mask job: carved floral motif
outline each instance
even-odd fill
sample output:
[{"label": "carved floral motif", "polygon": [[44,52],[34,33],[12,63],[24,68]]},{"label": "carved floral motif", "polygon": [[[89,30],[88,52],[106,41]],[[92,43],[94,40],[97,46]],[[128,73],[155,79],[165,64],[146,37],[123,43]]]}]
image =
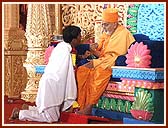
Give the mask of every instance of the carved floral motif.
[{"label": "carved floral motif", "polygon": [[128,49],[128,54],[126,56],[127,60],[126,58],[126,63],[128,67],[144,68],[149,68],[151,63],[151,58],[152,58],[150,54],[151,50],[150,52],[150,49],[147,48],[147,45],[144,45],[143,42],[138,43],[137,41],[136,43],[131,45],[130,49]]},{"label": "carved floral motif", "polygon": [[131,110],[130,111],[133,117],[140,120],[151,120],[151,119],[153,116],[154,110],[154,106],[152,101],[152,97],[151,93],[146,90],[142,89],[139,89],[137,93],[136,91],[136,95],[135,100],[132,105],[131,108]]},{"label": "carved floral motif", "polygon": [[95,21],[97,20],[101,20],[101,16],[103,9],[103,4],[63,4],[62,7],[62,20],[63,26],[66,26],[72,24],[72,25],[76,25],[80,26],[82,30],[83,40],[87,39],[94,36],[94,31]]}]

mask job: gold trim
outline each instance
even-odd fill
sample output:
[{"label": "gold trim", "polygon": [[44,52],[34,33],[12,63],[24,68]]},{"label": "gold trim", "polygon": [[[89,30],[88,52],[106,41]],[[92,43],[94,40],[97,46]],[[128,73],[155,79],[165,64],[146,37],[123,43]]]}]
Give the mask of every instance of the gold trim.
[{"label": "gold trim", "polygon": [[107,90],[103,93],[107,94],[111,94],[124,95],[134,96],[134,93],[127,92],[115,91],[111,91]]}]

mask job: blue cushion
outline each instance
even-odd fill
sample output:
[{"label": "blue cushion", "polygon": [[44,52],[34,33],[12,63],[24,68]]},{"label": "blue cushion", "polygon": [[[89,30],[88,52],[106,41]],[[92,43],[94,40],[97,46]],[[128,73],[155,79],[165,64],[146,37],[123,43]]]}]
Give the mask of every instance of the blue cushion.
[{"label": "blue cushion", "polygon": [[[134,37],[136,41],[131,44],[135,44],[136,42],[141,43],[139,42],[143,42],[143,44],[147,45],[148,49],[152,50],[151,51],[150,55],[152,56],[151,62],[153,63],[149,66],[152,68],[163,68],[164,66],[164,41],[160,41],[150,40],[148,36],[141,34],[135,34]],[[126,66],[127,64],[125,63],[126,59],[125,55],[121,55],[120,57],[119,55],[115,62],[115,66]]]},{"label": "blue cushion", "polygon": [[142,34],[135,34],[133,35],[135,39],[137,42],[141,42],[145,40],[149,40],[151,39],[147,36]]},{"label": "blue cushion", "polygon": [[151,62],[152,62],[151,66],[149,67],[154,68],[163,68],[164,66],[164,41],[158,41],[150,40],[146,40],[143,42],[146,46],[147,44],[148,49],[152,50],[151,51],[150,55],[152,56]]},{"label": "blue cushion", "polygon": [[124,55],[120,55],[122,56],[118,56],[115,62],[115,66],[126,66],[127,65],[125,61],[126,61],[126,56]]}]

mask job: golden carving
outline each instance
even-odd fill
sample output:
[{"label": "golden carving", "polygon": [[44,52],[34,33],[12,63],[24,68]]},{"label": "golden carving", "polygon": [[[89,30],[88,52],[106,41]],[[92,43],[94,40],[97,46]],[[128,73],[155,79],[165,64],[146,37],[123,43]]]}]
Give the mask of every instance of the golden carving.
[{"label": "golden carving", "polygon": [[37,92],[32,93],[34,92],[22,92],[21,95],[22,99],[23,99],[27,102],[34,102],[35,101]]},{"label": "golden carving", "polygon": [[50,23],[48,5],[46,4],[29,4],[28,7],[28,14],[27,21],[26,32],[25,34],[28,42],[27,42],[28,47],[32,48],[36,48],[40,47],[44,48],[48,47],[50,35],[51,35],[51,29],[50,25],[47,25]]},{"label": "golden carving", "polygon": [[43,65],[44,63],[44,54],[45,48],[42,48],[37,50],[37,48],[32,48],[30,49],[32,50],[28,49],[29,50],[27,54],[27,57],[25,61],[24,66],[26,64],[39,65]]},{"label": "golden carving", "polygon": [[101,15],[103,10],[103,4],[63,4],[62,7],[62,21],[64,26],[66,26],[72,24],[72,25],[76,25],[80,26],[82,30],[83,40],[90,38],[90,37],[94,37],[94,31],[95,21],[101,19]]},{"label": "golden carving", "polygon": [[55,4],[51,4],[47,5],[49,6],[49,12],[50,20],[51,24],[50,22],[51,26],[51,31],[53,32],[57,30],[55,29],[58,29],[55,24],[59,23],[58,22],[57,18],[56,20],[55,10],[56,12]]},{"label": "golden carving", "polygon": [[[13,76],[13,83],[11,83],[15,86],[13,86],[13,90],[14,94],[18,95],[19,97],[20,95],[20,93],[24,90],[25,86],[25,85],[27,81],[28,80],[22,79],[24,78],[28,77],[27,76],[25,68],[23,67],[23,63],[26,57],[27,56],[14,56],[12,57],[13,67],[13,74],[16,74],[14,75]],[[20,86],[20,85],[24,85],[24,86]]]},{"label": "golden carving", "polygon": [[21,50],[19,51],[26,50],[27,48],[26,43],[26,39],[24,35],[25,33],[24,31],[17,28],[13,29],[5,30],[5,42],[4,47],[5,51],[10,51],[8,50],[13,51],[14,49],[14,51],[18,50],[17,51]]},{"label": "golden carving", "polygon": [[19,97],[21,92],[24,90],[26,82],[27,82],[26,77],[27,79],[27,75],[24,67],[23,66],[23,61],[25,60],[26,56],[20,55],[7,55],[9,56],[5,56],[5,64],[4,62],[5,66],[5,72],[4,70],[5,76],[5,83],[4,81],[5,87],[5,95],[8,95],[8,97]]},{"label": "golden carving", "polygon": [[4,85],[4,91],[5,95],[12,95],[11,87],[12,83],[11,75],[12,71],[11,73],[12,68],[12,64],[11,66],[12,61],[11,56],[5,56],[4,61],[4,69],[5,67],[4,71],[4,75],[5,79],[4,83],[5,87]]},{"label": "golden carving", "polygon": [[24,35],[25,33],[23,30],[19,29],[18,18],[19,15],[18,14],[19,10],[18,9],[19,6],[14,4],[5,4],[4,9],[5,10],[4,17],[4,38],[3,42],[4,46],[3,48],[4,52],[4,76],[4,95],[6,95],[10,98],[16,98],[20,97],[20,94],[23,90],[25,86],[27,75],[25,70],[23,66],[23,61],[25,60],[26,56],[26,50],[27,48],[26,43],[26,39]]},{"label": "golden carving", "polygon": [[28,81],[26,85],[25,91],[21,93],[21,98],[26,101],[33,102],[35,101],[35,99],[38,87],[38,82],[41,76],[35,73],[35,69],[34,66],[37,65],[43,65],[44,63],[44,52],[45,50],[48,46],[50,40],[51,30],[50,23],[51,25],[49,14],[48,4],[29,4],[28,7],[28,15],[27,20],[26,33],[25,33],[27,40],[28,51],[26,61],[25,59],[24,67],[26,68],[28,76]]},{"label": "golden carving", "polygon": [[95,42],[98,43],[99,42],[99,38],[102,33],[102,24],[101,20],[96,20],[95,23],[95,34],[94,32],[95,36]]},{"label": "golden carving", "polygon": [[41,74],[36,74],[34,68],[32,67],[33,68],[28,68],[27,66],[27,72],[29,77],[30,77],[32,78],[28,80],[25,90],[37,91],[38,87],[39,79],[41,78]]}]

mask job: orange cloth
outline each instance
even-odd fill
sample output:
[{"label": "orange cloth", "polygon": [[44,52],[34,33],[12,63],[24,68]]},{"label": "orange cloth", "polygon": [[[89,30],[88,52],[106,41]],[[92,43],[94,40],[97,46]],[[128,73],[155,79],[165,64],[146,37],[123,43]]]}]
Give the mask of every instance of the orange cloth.
[{"label": "orange cloth", "polygon": [[94,68],[90,69],[83,66],[80,66],[77,70],[76,74],[77,78],[78,90],[78,98],[77,100],[79,104],[81,109],[90,104],[96,104],[98,101],[100,97],[106,88],[112,74],[112,71],[111,66],[114,66],[116,58],[120,55],[122,55],[126,53],[131,43],[133,43],[135,40],[131,33],[125,28],[123,26],[119,25],[111,37],[103,33],[100,39],[98,50],[100,51],[100,55],[99,59],[94,59],[93,62]]},{"label": "orange cloth", "polygon": [[103,10],[102,16],[102,20],[106,22],[113,22],[111,23],[115,22],[118,22],[118,10],[114,8],[105,8],[107,9]]}]

